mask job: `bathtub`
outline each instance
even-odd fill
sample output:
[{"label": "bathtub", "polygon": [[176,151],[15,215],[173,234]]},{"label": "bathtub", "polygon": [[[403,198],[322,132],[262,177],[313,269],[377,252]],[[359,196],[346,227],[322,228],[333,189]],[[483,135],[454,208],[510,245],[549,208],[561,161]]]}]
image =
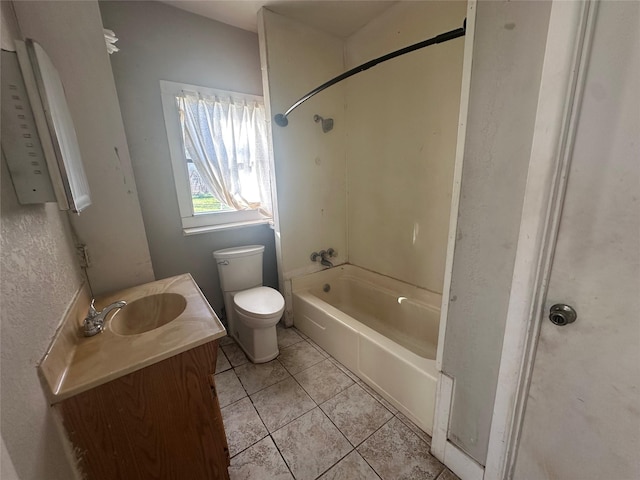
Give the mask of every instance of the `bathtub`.
[{"label": "bathtub", "polygon": [[348,264],[292,279],[293,309],[294,325],[335,358],[348,368],[415,423],[431,435],[432,431],[437,375],[435,363],[440,315],[441,295]]}]

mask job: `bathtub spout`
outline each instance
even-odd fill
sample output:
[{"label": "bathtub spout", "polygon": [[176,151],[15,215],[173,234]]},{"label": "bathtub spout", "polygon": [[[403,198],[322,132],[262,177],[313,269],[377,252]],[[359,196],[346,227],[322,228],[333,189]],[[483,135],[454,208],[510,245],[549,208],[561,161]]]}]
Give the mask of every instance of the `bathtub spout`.
[{"label": "bathtub spout", "polygon": [[314,252],[309,256],[312,262],[320,261],[321,265],[328,267],[334,267],[333,263],[329,259],[333,257],[337,256],[337,252],[332,248],[326,250],[322,250],[318,252]]},{"label": "bathtub spout", "polygon": [[321,259],[320,261],[321,265],[328,267],[333,267],[333,265],[329,258],[331,255],[332,257],[333,249],[328,249],[332,251],[321,251],[320,254]]}]

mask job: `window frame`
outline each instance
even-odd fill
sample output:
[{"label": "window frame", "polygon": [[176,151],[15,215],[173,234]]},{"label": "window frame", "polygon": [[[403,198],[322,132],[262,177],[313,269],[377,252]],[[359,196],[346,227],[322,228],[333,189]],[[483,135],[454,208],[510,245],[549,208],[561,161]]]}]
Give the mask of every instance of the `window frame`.
[{"label": "window frame", "polygon": [[182,83],[160,80],[163,111],[176,192],[183,230],[185,235],[193,234],[222,229],[261,224],[272,223],[272,218],[264,215],[256,209],[248,210],[228,210],[206,213],[194,214],[187,162],[178,108],[175,98],[183,91],[191,91],[213,96],[229,96],[235,99],[255,101],[264,104],[264,97],[256,95],[241,93]]}]

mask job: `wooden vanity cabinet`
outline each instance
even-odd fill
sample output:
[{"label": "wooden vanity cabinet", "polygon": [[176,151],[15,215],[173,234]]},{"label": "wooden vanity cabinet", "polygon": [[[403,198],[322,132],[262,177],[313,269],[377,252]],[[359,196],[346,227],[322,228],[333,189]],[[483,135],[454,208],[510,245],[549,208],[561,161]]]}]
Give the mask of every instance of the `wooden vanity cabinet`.
[{"label": "wooden vanity cabinet", "polygon": [[79,468],[87,480],[143,480],[156,479],[197,480],[228,479],[229,452],[213,378],[216,362],[217,344],[215,340],[129,374],[64,400],[54,406],[61,414],[66,431],[77,455]]}]

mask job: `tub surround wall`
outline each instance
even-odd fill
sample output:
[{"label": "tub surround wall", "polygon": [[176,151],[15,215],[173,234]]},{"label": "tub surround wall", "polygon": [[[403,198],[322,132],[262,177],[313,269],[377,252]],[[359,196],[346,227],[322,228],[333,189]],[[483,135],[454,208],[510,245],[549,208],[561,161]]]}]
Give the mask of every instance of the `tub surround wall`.
[{"label": "tub surround wall", "polygon": [[91,265],[87,272],[94,295],[154,280],[154,277],[140,206],[112,72],[105,46],[102,23],[97,1],[84,1],[30,2],[13,2],[21,34],[40,43],[50,56],[60,75],[74,122],[80,149],[91,192],[92,205],[80,215],[71,215],[71,222],[80,242],[88,245]]},{"label": "tub surround wall", "polygon": [[216,310],[220,312],[223,302],[212,252],[219,249],[250,244],[265,244],[264,267],[264,284],[277,288],[278,284],[273,230],[264,225],[187,236],[183,235],[174,182],[161,100],[160,79],[260,95],[262,89],[258,42],[258,35],[157,2],[99,2],[105,27],[113,29],[119,38],[118,45],[121,51],[111,56],[111,61],[140,197],[140,201],[154,269],[158,279],[190,272]]},{"label": "tub surround wall", "polygon": [[485,462],[513,270],[528,163],[531,147],[550,10],[550,2],[501,1],[497,2],[478,2],[471,79],[471,87],[458,221],[442,370],[456,380],[450,420],[449,439],[482,464]]},{"label": "tub surround wall", "polygon": [[[441,294],[443,285],[459,109],[464,39],[458,39],[408,54],[377,66],[345,82],[347,105],[346,124],[347,138],[346,147],[347,169],[349,258],[351,263]],[[346,40],[346,70],[372,59],[461,26],[466,14],[466,1],[444,2],[399,2]]]},{"label": "tub surround wall", "polygon": [[[299,107],[289,115],[289,126],[281,127],[272,122],[272,128],[282,253],[282,270],[287,278],[306,270],[321,270],[320,264],[311,262],[309,257],[312,252],[332,247],[339,253],[334,263],[343,263],[346,259],[347,241],[346,237],[345,156],[344,142],[345,130],[343,85],[336,85]],[[266,47],[266,57],[262,63],[268,65],[270,108],[271,118],[278,113],[282,113],[304,94],[343,71],[343,41],[338,38],[264,9],[262,15]],[[321,126],[313,121],[314,114],[334,119],[334,130],[323,134]]]},{"label": "tub surround wall", "polygon": [[[442,292],[460,94],[463,40],[440,45],[387,62],[324,91],[292,112],[286,128],[272,124],[278,195],[282,268],[285,280],[323,268],[309,261],[309,253],[333,246],[339,253],[333,264],[348,262],[436,292]],[[268,77],[271,116],[283,112],[298,98],[332,77],[371,59],[461,25],[466,12],[466,2],[401,2],[388,9],[349,38],[341,39],[265,9],[261,13],[264,56],[262,63]],[[335,120],[334,130],[325,134],[312,120],[315,113]]]},{"label": "tub surround wall", "polygon": [[[285,323],[292,324],[292,304],[290,279],[298,275],[320,270],[325,267],[309,259],[312,252],[333,247],[339,255],[331,260],[336,265],[348,261],[346,211],[344,85],[336,85],[296,109],[289,117],[289,125],[283,128],[271,122],[279,219],[276,233],[279,242],[283,293],[286,301]],[[269,103],[266,109],[272,119],[276,113],[282,113],[304,94],[343,71],[343,40],[262,8],[259,18],[262,47],[262,67],[266,76]],[[314,114],[334,119],[334,130],[324,134],[320,125],[313,121]]]}]

